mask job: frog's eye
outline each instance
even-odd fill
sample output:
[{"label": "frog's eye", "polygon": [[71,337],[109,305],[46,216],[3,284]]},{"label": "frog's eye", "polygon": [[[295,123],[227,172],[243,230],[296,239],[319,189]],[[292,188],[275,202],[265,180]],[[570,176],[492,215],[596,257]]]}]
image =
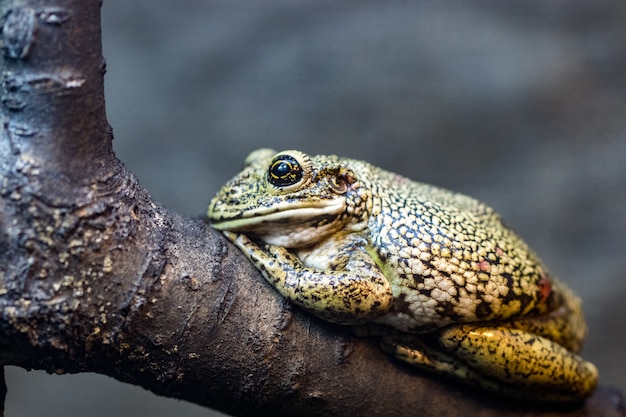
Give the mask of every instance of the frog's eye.
[{"label": "frog's eye", "polygon": [[270,164],[268,172],[268,181],[275,186],[280,187],[284,187],[296,184],[302,179],[303,173],[302,165],[293,157],[287,154],[283,154],[275,157]]}]

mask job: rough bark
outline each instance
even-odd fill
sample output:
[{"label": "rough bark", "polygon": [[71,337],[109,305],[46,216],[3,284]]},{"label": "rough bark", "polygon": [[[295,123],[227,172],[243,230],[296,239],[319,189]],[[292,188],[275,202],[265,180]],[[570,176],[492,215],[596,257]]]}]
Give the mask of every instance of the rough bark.
[{"label": "rough bark", "polygon": [[568,405],[526,404],[483,394],[399,364],[381,352],[374,340],[354,338],[347,328],[324,323],[290,306],[276,294],[235,248],[200,219],[184,218],[157,205],[112,152],[112,134],[105,117],[103,87],[104,64],[100,47],[99,0],[4,0],[0,3],[2,60],[0,158],[0,363],[53,372],[98,372],[146,388],[158,394],[186,400],[237,415],[353,416],[357,415],[598,416],[625,416],[622,394],[604,387],[584,403]]}]

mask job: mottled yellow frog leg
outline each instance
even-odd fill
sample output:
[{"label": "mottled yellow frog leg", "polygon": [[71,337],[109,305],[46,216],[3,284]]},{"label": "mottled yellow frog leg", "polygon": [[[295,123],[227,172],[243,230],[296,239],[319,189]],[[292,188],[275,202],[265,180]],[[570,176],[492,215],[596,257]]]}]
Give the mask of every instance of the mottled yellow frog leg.
[{"label": "mottled yellow frog leg", "polygon": [[558,344],[548,339],[525,331],[502,326],[494,327],[480,327],[468,324],[448,327],[440,331],[439,341],[446,350],[480,372],[502,381],[548,394],[562,395],[570,398],[582,398],[590,394],[597,385],[598,374],[595,366]]},{"label": "mottled yellow frog leg", "polygon": [[433,372],[457,379],[460,382],[473,386],[477,386],[490,392],[505,393],[509,395],[514,395],[523,391],[513,388],[509,391],[502,383],[494,379],[488,377],[473,369],[459,359],[424,344],[420,342],[417,335],[411,337],[406,335],[400,338],[405,342],[399,342],[397,337],[383,337],[381,340],[381,348],[386,352],[393,355],[400,360],[418,368],[425,370],[429,372]]},{"label": "mottled yellow frog leg", "polygon": [[567,287],[557,281],[553,281],[552,286],[553,290],[560,295],[560,307],[550,313],[539,316],[516,319],[507,323],[507,327],[513,328],[544,337],[553,341],[575,353],[579,352],[585,337],[587,329],[583,314],[581,300]]},{"label": "mottled yellow frog leg", "polygon": [[[393,301],[391,288],[386,278],[364,250],[351,252],[346,265],[339,270],[321,270],[305,266],[299,259],[285,248],[264,243],[258,244],[243,234],[224,232],[227,238],[233,242],[255,265],[263,275],[283,296],[316,315],[332,322],[343,324],[355,324],[367,322],[389,310]],[[353,271],[359,269],[358,274]]]},{"label": "mottled yellow frog leg", "polygon": [[597,371],[595,366],[550,340],[526,332],[504,327],[477,327],[470,325],[460,325],[447,328],[441,332],[439,340],[442,346],[450,352],[449,354],[415,340],[405,343],[399,343],[396,339],[388,337],[383,338],[382,346],[385,351],[416,367],[451,377],[471,386],[479,387],[488,391],[526,399],[549,401],[569,401],[583,398],[593,392],[597,383]]}]

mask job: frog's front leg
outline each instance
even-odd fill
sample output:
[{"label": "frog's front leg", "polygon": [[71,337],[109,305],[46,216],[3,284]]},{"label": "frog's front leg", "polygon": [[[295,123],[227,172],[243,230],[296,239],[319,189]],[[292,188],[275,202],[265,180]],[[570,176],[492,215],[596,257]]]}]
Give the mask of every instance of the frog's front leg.
[{"label": "frog's front leg", "polygon": [[227,238],[233,242],[255,265],[263,275],[283,296],[316,315],[332,322],[343,324],[355,324],[367,322],[383,314],[390,309],[393,299],[390,284],[377,266],[362,248],[353,248],[345,264],[330,265],[324,270],[308,267],[301,262],[299,258],[291,253],[285,248],[264,243],[257,244],[245,235],[228,232],[224,232]]}]

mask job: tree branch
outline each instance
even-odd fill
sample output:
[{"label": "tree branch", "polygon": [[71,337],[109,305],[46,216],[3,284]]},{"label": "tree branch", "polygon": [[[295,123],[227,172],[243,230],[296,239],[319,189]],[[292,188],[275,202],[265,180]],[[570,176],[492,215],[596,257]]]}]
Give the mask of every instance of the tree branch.
[{"label": "tree branch", "polygon": [[153,202],[131,173],[113,156],[112,135],[105,114],[98,0],[56,0],[54,7],[49,2],[30,0],[5,0],[0,4],[2,60],[2,130],[0,138],[0,225],[0,363],[57,372],[99,372],[167,396],[182,399],[238,415],[256,416],[267,415],[387,415],[566,416],[625,415],[622,395],[603,387],[585,403],[566,406],[529,405],[496,398],[406,367],[381,352],[374,340],[353,338],[349,329],[323,322],[292,307],[274,292],[239,252],[201,220],[180,217]]}]

